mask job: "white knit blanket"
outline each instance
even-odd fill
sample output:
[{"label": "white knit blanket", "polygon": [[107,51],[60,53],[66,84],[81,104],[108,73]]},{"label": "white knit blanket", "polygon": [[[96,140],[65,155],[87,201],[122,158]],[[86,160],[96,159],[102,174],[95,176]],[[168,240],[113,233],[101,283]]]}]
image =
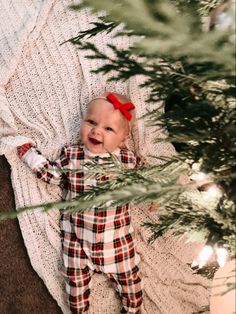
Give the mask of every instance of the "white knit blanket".
[{"label": "white knit blanket", "polygon": [[[85,51],[80,51],[70,43],[59,45],[64,41],[77,35],[79,31],[90,27],[89,23],[97,19],[86,10],[79,13],[68,10],[69,0],[24,0],[18,1],[0,0],[0,35],[0,132],[2,140],[0,144],[0,154],[5,154],[12,168],[12,181],[17,208],[29,205],[60,200],[60,190],[56,187],[41,182],[35,176],[17,156],[15,147],[20,143],[10,137],[6,142],[6,136],[19,134],[32,138],[45,156],[52,159],[56,158],[62,145],[77,143],[81,116],[87,102],[106,88],[130,95],[137,108],[138,118],[152,105],[145,104],[145,91],[137,86],[142,78],[132,78],[128,83],[109,83],[104,75],[94,75],[90,71],[101,65],[101,61],[85,59]],[[156,221],[156,215],[148,212],[146,204],[132,209],[133,221],[137,236],[137,250],[141,257],[141,268],[144,285],[144,301],[142,313],[149,314],[189,314],[195,312],[202,306],[208,304],[207,281],[200,276],[194,275],[188,265],[196,255],[200,246],[184,243],[184,239],[178,239],[168,234],[149,245],[147,241],[150,232],[139,225],[142,221]],[[61,261],[61,248],[58,223],[59,215],[56,209],[44,214],[38,210],[19,215],[19,222],[25,243],[32,265],[64,313],[69,313],[65,298],[63,279],[59,270]],[[104,275],[95,274],[92,282],[91,305],[90,313],[99,314],[118,314],[120,303],[111,284]],[[134,131],[130,146],[144,156],[150,154],[167,156],[173,153],[173,146],[164,143],[152,144],[152,137],[158,133],[144,127],[144,121],[140,120]],[[123,38],[109,39],[110,35],[103,34],[91,39],[101,50],[111,53],[106,46],[106,42],[111,42],[119,47],[124,47],[128,45],[127,39]],[[159,136],[164,136],[160,129]]]}]

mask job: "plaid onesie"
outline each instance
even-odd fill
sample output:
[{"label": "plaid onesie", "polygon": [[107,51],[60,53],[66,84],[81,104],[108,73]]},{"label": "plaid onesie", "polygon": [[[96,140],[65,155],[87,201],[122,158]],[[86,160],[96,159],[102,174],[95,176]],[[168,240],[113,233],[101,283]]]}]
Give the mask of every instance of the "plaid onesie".
[{"label": "plaid onesie", "polygon": [[[133,228],[131,224],[130,209],[129,204],[113,208],[106,206],[100,208],[95,206],[90,210],[80,213],[62,213],[61,224],[64,268],[63,272],[66,278],[66,289],[69,296],[70,309],[72,313],[84,313],[88,310],[89,306],[90,283],[93,272],[101,272],[106,274],[114,284],[115,288],[121,297],[123,307],[121,313],[139,313],[142,300],[141,280],[139,276],[139,270],[138,265],[140,260],[135,250]],[[100,164],[107,163],[110,157],[109,154],[105,154],[97,156],[90,152],[84,147],[75,145],[63,148],[59,159],[54,162],[49,161],[38,152],[35,148],[30,146],[26,148],[26,152],[22,158],[37,174],[37,177],[44,180],[49,183],[57,184],[63,187],[63,199],[70,200],[84,192],[89,190],[91,186],[96,185],[104,181],[104,177],[98,178],[93,174],[86,173],[86,163],[91,160],[96,161]],[[137,163],[137,159],[133,153],[126,149],[117,149],[113,154],[128,168],[134,168]],[[81,171],[76,173],[76,169]]]}]

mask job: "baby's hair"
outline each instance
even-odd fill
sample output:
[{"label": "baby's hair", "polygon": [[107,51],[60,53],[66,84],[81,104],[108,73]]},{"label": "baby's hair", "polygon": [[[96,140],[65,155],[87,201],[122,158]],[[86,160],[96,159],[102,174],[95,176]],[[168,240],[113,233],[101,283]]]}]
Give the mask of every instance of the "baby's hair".
[{"label": "baby's hair", "polygon": [[[129,110],[129,112],[130,112],[132,119],[129,122],[124,116],[124,120],[127,122],[128,128],[128,134],[131,131],[136,120],[135,109]],[[114,92],[111,92],[119,101],[123,104],[130,102],[132,102],[130,98],[129,98],[125,95]],[[101,94],[92,99],[88,104],[88,105],[92,102],[98,99],[103,99],[109,102],[106,97],[110,92],[105,92]]]}]

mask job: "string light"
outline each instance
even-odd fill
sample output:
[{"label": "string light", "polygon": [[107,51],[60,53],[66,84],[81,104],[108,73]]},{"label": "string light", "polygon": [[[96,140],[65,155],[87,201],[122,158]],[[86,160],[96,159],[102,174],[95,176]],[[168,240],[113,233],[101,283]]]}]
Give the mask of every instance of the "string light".
[{"label": "string light", "polygon": [[204,192],[205,192],[203,196],[206,199],[211,199],[218,198],[222,196],[222,191],[217,185],[213,184],[209,185],[208,186],[205,190]]},{"label": "string light", "polygon": [[202,250],[200,252],[196,260],[193,261],[191,267],[193,268],[197,266],[200,268],[201,268],[205,265],[212,254],[213,252],[213,248],[209,245],[205,245],[207,246],[204,246]]},{"label": "string light", "polygon": [[[193,163],[192,166],[193,173],[190,178],[196,182],[197,187],[201,189],[203,198],[208,201],[216,201],[221,197],[223,193],[221,188],[215,184],[213,180],[210,175],[200,171],[201,167],[201,163]],[[228,252],[225,248],[217,246],[217,247],[207,244],[202,249],[197,257],[192,263],[191,268],[197,268],[195,267],[201,268],[205,265],[213,253],[215,252],[218,263],[220,267],[224,266],[227,260]],[[217,243],[214,241],[210,241],[207,243]]]},{"label": "string light", "polygon": [[198,162],[194,163],[193,162],[192,166],[191,166],[194,171],[199,171],[201,166],[201,163],[200,162],[196,163]]},{"label": "string light", "polygon": [[195,173],[191,175],[191,179],[192,179],[196,181],[202,181],[207,179],[208,177],[205,173],[201,172],[197,172],[199,173]]},{"label": "string light", "polygon": [[192,262],[191,267],[194,268],[198,267],[199,269],[206,265],[206,264],[213,253],[214,252],[215,252],[217,257],[217,261],[220,267],[223,267],[227,261],[228,253],[227,249],[226,249],[222,247],[216,247],[215,249],[210,245],[205,245],[201,251],[200,252],[196,259]]},{"label": "string light", "polygon": [[207,199],[211,199],[219,197],[223,196],[222,195],[222,190],[214,183],[213,179],[210,174],[207,174],[201,171],[200,172],[201,164],[202,163],[193,163],[192,166],[192,168],[194,172],[190,177],[192,180],[196,181],[196,184],[199,190],[200,188],[202,192],[203,190],[204,192],[203,197]]},{"label": "string light", "polygon": [[199,163],[193,163],[191,166],[191,167],[194,172],[190,177],[190,179],[195,181],[197,182],[197,186],[201,186],[210,182],[212,182],[212,180],[209,174],[203,173],[205,172],[200,171],[201,167],[201,162],[197,162]]},{"label": "string light", "polygon": [[223,267],[225,264],[227,259],[228,253],[228,252],[225,248],[221,247],[217,247],[219,248],[216,248],[217,261],[220,267]]}]

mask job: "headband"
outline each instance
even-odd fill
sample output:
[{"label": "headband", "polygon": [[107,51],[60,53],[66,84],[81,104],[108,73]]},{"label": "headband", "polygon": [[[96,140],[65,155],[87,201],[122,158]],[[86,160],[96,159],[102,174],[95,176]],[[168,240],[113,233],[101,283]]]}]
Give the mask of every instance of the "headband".
[{"label": "headband", "polygon": [[130,102],[122,104],[114,94],[110,93],[106,96],[106,99],[111,103],[112,103],[115,109],[119,109],[120,111],[129,122],[132,118],[132,116],[130,112],[129,111],[136,108],[134,104]]}]

